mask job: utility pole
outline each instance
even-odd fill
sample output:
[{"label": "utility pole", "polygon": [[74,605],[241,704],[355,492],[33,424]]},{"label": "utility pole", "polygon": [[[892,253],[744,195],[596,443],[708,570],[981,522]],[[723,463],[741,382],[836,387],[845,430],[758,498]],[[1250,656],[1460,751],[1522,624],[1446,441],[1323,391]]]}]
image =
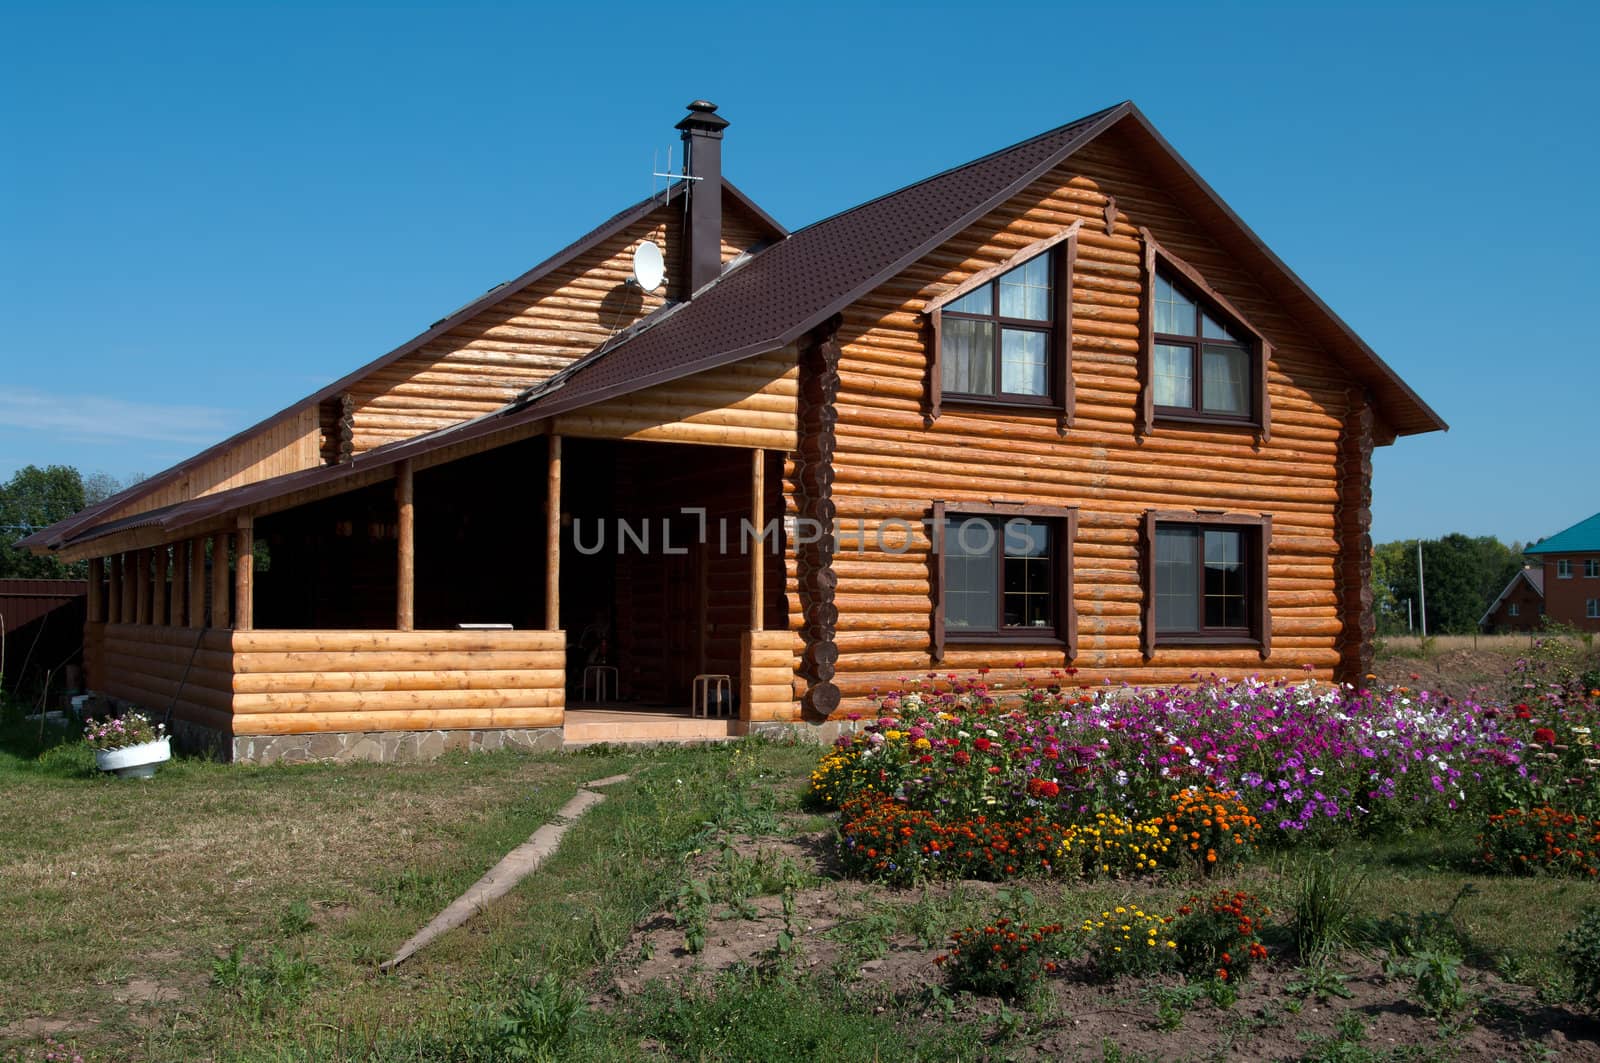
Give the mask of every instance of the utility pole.
[{"label": "utility pole", "polygon": [[1408,635],[1414,631],[1414,625],[1412,609],[1413,603],[1413,599],[1407,598],[1407,623]]},{"label": "utility pole", "polygon": [[1423,560],[1422,541],[1419,537],[1417,546],[1418,558],[1419,593],[1419,615],[1422,639],[1427,639],[1425,583]]}]

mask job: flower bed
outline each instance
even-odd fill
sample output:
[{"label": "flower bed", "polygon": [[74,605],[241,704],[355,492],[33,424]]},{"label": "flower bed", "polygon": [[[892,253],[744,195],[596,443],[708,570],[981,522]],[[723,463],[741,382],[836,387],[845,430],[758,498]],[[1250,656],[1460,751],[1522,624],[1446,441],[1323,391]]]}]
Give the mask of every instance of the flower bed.
[{"label": "flower bed", "polygon": [[945,679],[908,685],[878,700],[879,715],[837,741],[812,774],[810,798],[815,807],[840,810],[845,865],[860,874],[902,882],[924,877],[1004,878],[1021,874],[1132,874],[1189,862],[1202,876],[1250,855],[1261,841],[1281,845],[1339,832],[1387,833],[1472,812],[1549,805],[1583,812],[1595,804],[1594,701],[1544,698],[1503,709],[1396,688],[1369,691],[1307,683],[1209,680],[1195,687],[1087,690],[1054,684],[1006,692],[976,680]]}]

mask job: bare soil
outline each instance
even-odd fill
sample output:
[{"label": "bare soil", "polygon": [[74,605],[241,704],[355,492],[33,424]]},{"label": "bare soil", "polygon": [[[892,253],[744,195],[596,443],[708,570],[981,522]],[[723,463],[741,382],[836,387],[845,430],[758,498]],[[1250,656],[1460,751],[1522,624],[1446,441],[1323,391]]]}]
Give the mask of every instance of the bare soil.
[{"label": "bare soil", "polygon": [[[1504,981],[1491,972],[1463,967],[1461,975],[1473,1002],[1471,1015],[1457,1015],[1448,1026],[1430,1017],[1412,996],[1412,979],[1385,971],[1379,956],[1349,950],[1333,965],[1350,996],[1320,1000],[1295,985],[1306,977],[1286,956],[1276,954],[1254,970],[1229,1008],[1199,996],[1174,1024],[1171,1010],[1162,1024],[1158,994],[1183,986],[1178,977],[1097,982],[1084,961],[1071,960],[1043,983],[1043,996],[1023,1010],[1029,1033],[1006,1043],[1000,1057],[1011,1059],[1102,1059],[1109,1040],[1129,1059],[1176,1060],[1300,1060],[1337,1040],[1341,1017],[1353,1011],[1367,1028],[1361,1047],[1382,1054],[1417,1046],[1458,1059],[1509,1060],[1527,1059],[1600,1060],[1600,1020],[1570,1008],[1542,1003],[1533,989]],[[880,958],[853,959],[850,947],[831,932],[867,913],[927,900],[921,890],[901,890],[837,879],[795,895],[801,950],[791,958],[796,974],[839,979],[906,1025],[931,1021],[964,1022],[1001,1029],[1006,1014],[1000,1001],[963,994],[952,999],[939,991],[938,943],[926,946],[909,933],[886,934]],[[710,986],[720,974],[747,974],[773,965],[784,920],[778,896],[753,899],[754,918],[740,918],[724,905],[714,905],[703,951],[691,955],[672,911],[662,909],[640,924],[610,970],[609,988],[589,1000],[600,1011],[617,1007],[651,981]],[[811,873],[832,877],[830,837],[823,832],[784,840],[762,838],[758,848],[786,854]],[[934,897],[957,890],[991,895],[1003,888],[993,883],[968,882],[932,887]],[[705,877],[715,871],[710,856],[703,856],[692,873]],[[1035,884],[1041,895],[1058,887]]]}]

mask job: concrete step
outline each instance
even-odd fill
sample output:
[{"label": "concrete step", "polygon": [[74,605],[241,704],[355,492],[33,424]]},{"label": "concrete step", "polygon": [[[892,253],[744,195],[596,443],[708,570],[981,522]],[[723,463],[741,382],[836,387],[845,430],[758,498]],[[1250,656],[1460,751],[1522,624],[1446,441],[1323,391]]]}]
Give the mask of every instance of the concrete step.
[{"label": "concrete step", "polygon": [[730,740],[737,737],[737,720],[725,718],[698,718],[642,713],[595,713],[591,719],[580,711],[569,711],[564,727],[564,744],[569,747],[601,743],[687,743]]}]

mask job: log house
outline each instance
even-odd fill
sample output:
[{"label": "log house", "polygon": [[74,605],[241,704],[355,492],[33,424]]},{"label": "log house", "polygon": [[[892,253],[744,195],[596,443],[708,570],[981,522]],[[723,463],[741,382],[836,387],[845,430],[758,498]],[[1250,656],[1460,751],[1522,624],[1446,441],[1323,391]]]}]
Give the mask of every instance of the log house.
[{"label": "log house", "polygon": [[[990,681],[1181,682],[1205,672],[1357,678],[1371,663],[1370,487],[1372,447],[1446,427],[1437,415],[1249,230],[1130,102],[1118,105],[790,233],[721,175],[725,118],[699,100],[681,122],[688,172],[664,194],[632,206],[516,280],[497,287],[406,344],[258,425],[25,541],[34,550],[95,562],[86,653],[92,689],[170,716],[232,758],[425,756],[458,746],[573,743],[613,737],[702,738],[846,718],[903,676],[991,669]],[[688,716],[695,676],[728,676],[731,718]],[[633,254],[648,240],[665,251],[666,283],[646,291],[632,274]]]}]

